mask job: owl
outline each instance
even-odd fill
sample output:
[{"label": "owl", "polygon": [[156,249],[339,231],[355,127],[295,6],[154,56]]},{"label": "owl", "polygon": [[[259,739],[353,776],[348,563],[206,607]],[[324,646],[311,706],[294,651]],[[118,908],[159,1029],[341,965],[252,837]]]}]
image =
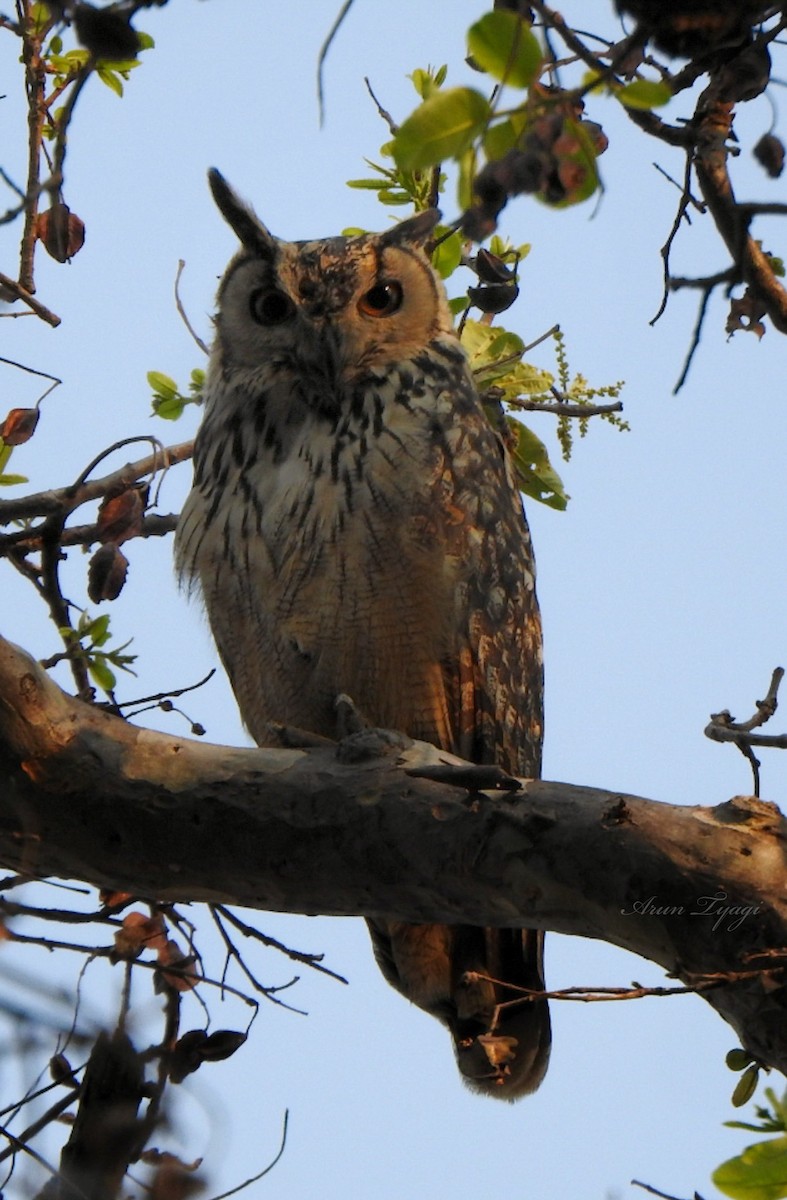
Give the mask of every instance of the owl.
[{"label": "owl", "polygon": [[[271,721],[332,737],[336,735],[336,699],[346,693],[369,724],[406,733],[479,764],[496,764],[519,776],[538,776],[542,735],[542,651],[531,542],[504,440],[488,421],[455,330],[441,281],[430,263],[429,249],[438,213],[423,211],[380,234],[284,243],[273,236],[215,169],[208,175],[216,203],[241,243],[219,285],[214,339],[206,381],[204,418],[196,441],[193,483],[176,534],[176,563],[182,578],[202,592],[213,634],[248,730],[260,745],[272,744]],[[523,998],[520,988],[543,989],[541,934],[536,931],[414,924],[380,918],[368,921],[375,957],[388,983],[449,1028],[461,1076],[471,1089],[512,1100],[540,1085],[550,1053],[548,1004]]]}]

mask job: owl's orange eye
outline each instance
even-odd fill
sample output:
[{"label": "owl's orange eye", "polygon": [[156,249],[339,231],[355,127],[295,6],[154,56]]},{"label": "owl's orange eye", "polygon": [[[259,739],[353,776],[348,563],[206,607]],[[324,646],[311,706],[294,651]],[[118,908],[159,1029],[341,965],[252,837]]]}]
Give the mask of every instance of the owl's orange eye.
[{"label": "owl's orange eye", "polygon": [[270,326],[281,324],[287,320],[295,312],[295,306],[292,300],[284,293],[278,290],[258,289],[251,293],[249,300],[250,314],[259,325]]},{"label": "owl's orange eye", "polygon": [[371,288],[358,302],[358,308],[361,313],[373,317],[383,317],[391,315],[400,308],[403,297],[402,287],[396,280],[378,284]]}]

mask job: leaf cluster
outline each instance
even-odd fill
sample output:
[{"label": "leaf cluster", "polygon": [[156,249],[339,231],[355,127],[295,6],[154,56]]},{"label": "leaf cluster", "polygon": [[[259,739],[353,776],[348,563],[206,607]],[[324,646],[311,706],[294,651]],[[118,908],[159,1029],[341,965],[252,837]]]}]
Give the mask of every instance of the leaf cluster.
[{"label": "leaf cluster", "polygon": [[[547,58],[529,24],[511,11],[497,9],[481,18],[467,33],[470,65],[502,84],[526,91],[524,102],[506,111],[499,107],[501,87],[495,85],[490,99],[473,88],[444,88],[447,66],[414,70],[409,77],[422,102],[400,127],[377,105],[394,136],[379,149],[385,163],[364,159],[377,176],[349,180],[349,187],[375,191],[381,203],[392,208],[411,203],[417,212],[436,204],[448,181],[441,161],[453,158],[460,206],[468,211],[475,202],[481,162],[505,156],[544,120],[552,102],[539,82]],[[569,499],[542,440],[513,413],[561,402],[556,431],[562,455],[568,460],[572,447],[572,422],[578,421],[580,436],[585,436],[591,413],[581,414],[602,397],[617,400],[622,383],[593,388],[582,374],[569,375],[564,337],[557,327],[547,335],[554,339],[557,375],[527,362],[524,340],[493,321],[514,303],[518,294],[518,271],[530,245],[515,247],[494,233],[488,250],[471,257],[471,243],[484,238],[461,221],[436,227],[432,264],[445,281],[461,267],[472,269],[481,283],[448,300],[491,422],[505,433],[521,492],[554,508],[564,509]],[[569,137],[561,117],[565,160],[588,162],[593,170],[582,170],[582,187],[575,170],[571,204],[589,197],[599,184],[591,135],[574,119]],[[634,102],[643,102],[646,94],[664,100],[664,91],[649,93],[633,92]],[[629,426],[610,411],[603,416],[622,430]],[[480,308],[480,319],[470,319],[472,308]],[[346,234],[362,233],[360,229],[347,229]]]},{"label": "leaf cluster", "polygon": [[186,395],[180,391],[176,382],[170,376],[158,371],[147,372],[147,381],[152,390],[152,407],[155,415],[166,420],[178,420],[187,406],[193,404],[201,404],[205,381],[205,370],[196,368],[191,372]]}]

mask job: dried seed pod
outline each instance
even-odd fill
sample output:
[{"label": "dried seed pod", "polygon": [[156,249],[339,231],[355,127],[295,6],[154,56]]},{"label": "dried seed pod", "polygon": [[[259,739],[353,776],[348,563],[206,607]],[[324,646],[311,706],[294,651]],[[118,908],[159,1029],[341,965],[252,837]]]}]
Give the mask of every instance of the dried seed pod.
[{"label": "dried seed pod", "polygon": [[499,314],[510,308],[519,295],[519,288],[514,284],[498,283],[479,287],[468,287],[467,292],[470,301],[482,312],[488,314]]},{"label": "dried seed pod", "polygon": [[81,219],[62,202],[56,202],[48,209],[38,214],[36,222],[36,234],[51,257],[64,264],[82,248],[85,238],[85,226]]},{"label": "dried seed pod", "polygon": [[128,487],[123,491],[105,498],[99,509],[97,521],[98,534],[101,542],[113,542],[117,545],[140,534],[149,491],[148,484]]},{"label": "dried seed pod", "polygon": [[117,599],[125,583],[129,564],[127,559],[114,542],[107,542],[98,549],[91,558],[88,570],[88,596],[94,604],[105,600],[111,601]]},{"label": "dried seed pod", "polygon": [[26,442],[32,437],[37,425],[40,416],[38,408],[16,408],[11,409],[0,427],[0,437],[7,446],[17,446]]},{"label": "dried seed pod", "polygon": [[760,138],[753,150],[754,157],[763,166],[770,178],[778,178],[783,171],[785,158],[785,147],[781,140],[775,135],[771,133],[767,133]]}]

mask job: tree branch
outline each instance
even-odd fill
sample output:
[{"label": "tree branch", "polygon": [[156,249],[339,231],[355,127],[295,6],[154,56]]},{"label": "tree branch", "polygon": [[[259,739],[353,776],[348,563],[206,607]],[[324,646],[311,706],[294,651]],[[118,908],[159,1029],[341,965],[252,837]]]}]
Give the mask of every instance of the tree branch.
[{"label": "tree branch", "polygon": [[787,990],[783,985],[787,945],[786,824],[776,806],[740,796],[714,808],[665,804],[603,790],[542,781],[524,781],[519,793],[470,795],[462,788],[407,774],[428,762],[457,761],[423,743],[348,765],[331,745],[313,750],[237,749],[210,746],[138,728],[66,696],[28,655],[0,638],[0,861],[20,874],[68,877],[165,901],[214,901],[288,912],[388,916],[410,921],[536,927],[608,941],[658,963],[685,984],[718,973],[763,967],[762,974],[705,992],[705,999],[735,1028],[745,1048],[765,1064],[787,1070]]}]

